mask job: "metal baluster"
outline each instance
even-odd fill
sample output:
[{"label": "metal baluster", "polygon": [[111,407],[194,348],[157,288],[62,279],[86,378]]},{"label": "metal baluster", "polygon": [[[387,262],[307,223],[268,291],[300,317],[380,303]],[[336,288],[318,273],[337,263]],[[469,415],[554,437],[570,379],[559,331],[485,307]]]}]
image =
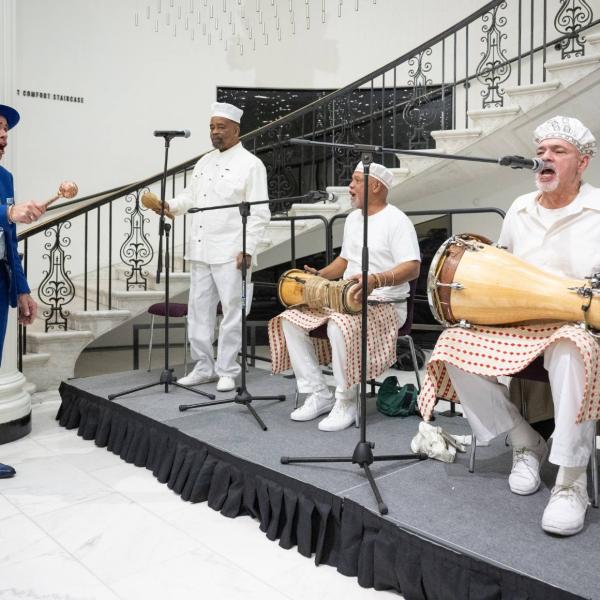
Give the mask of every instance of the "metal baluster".
[{"label": "metal baluster", "polygon": [[518,3],[518,74],[517,83],[520,87],[521,83],[521,79],[522,47],[522,0],[519,0]]},{"label": "metal baluster", "polygon": [[374,99],[374,81],[375,80],[371,79],[370,84],[370,94],[369,103],[370,123],[369,144],[374,144],[373,126],[374,128],[373,112],[374,113],[373,109]]},{"label": "metal baluster", "polygon": [[96,310],[100,310],[100,250],[101,218],[101,208],[102,207],[98,206],[97,211],[97,249],[96,272]]},{"label": "metal baluster", "polygon": [[534,0],[530,0],[530,42],[531,46],[530,53],[530,84],[533,84],[534,80]]},{"label": "metal baluster", "polygon": [[89,212],[85,212],[84,217],[84,311],[87,311],[88,301],[88,218]]},{"label": "metal baluster", "polygon": [[[312,166],[311,171],[311,183],[310,188],[316,188],[316,153],[315,146],[311,146],[311,162]],[[313,139],[315,139],[316,121],[316,111],[313,107],[312,112],[312,131]]]},{"label": "metal baluster", "polygon": [[296,255],[295,232],[295,220],[293,217],[290,222],[290,240],[291,262],[291,267],[296,269]]},{"label": "metal baluster", "polygon": [[456,31],[453,35],[453,58],[454,62],[453,69],[453,74],[454,78],[453,85],[453,97],[452,101],[453,105],[452,111],[452,129],[456,129],[457,117],[457,99],[456,101],[457,93],[457,36]]},{"label": "metal baluster", "polygon": [[468,24],[465,27],[465,129],[468,129],[468,118],[469,96],[469,87],[470,87],[468,71],[469,45],[469,29]]},{"label": "metal baluster", "polygon": [[[380,145],[385,148],[385,97],[386,93],[385,78],[385,73],[383,73],[382,76],[381,101],[381,138]],[[385,156],[383,152],[381,152],[381,164],[385,164]]]},{"label": "metal baluster", "polygon": [[393,96],[392,119],[392,146],[397,149],[397,138],[396,115],[397,93],[397,69],[398,68],[394,67],[393,84]]},{"label": "metal baluster", "polygon": [[445,125],[445,37],[442,41],[442,70],[441,93],[441,108],[442,106],[441,115],[441,128],[442,130],[446,128]]},{"label": "metal baluster", "polygon": [[112,310],[112,224],[113,204],[111,201],[109,204],[109,216],[108,249],[108,310]]},{"label": "metal baluster", "polygon": [[[299,174],[300,188],[298,191],[300,195],[306,189],[304,186],[305,169],[304,168],[304,146],[300,146],[300,163]],[[301,128],[301,133],[300,138],[304,140],[305,126],[305,116],[303,113],[302,117]]]},{"label": "metal baluster", "polygon": [[546,46],[547,42],[547,0],[543,0],[543,47],[542,54],[543,52],[542,73],[542,81],[546,82],[547,75],[546,70],[545,63],[546,65],[547,50]]}]

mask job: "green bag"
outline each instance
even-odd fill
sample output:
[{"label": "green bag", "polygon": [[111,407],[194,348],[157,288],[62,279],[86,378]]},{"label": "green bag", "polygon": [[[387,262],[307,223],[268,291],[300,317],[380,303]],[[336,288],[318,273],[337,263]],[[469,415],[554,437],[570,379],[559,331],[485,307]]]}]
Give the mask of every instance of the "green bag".
[{"label": "green bag", "polygon": [[376,403],[377,409],[383,414],[387,416],[396,416],[405,417],[418,414],[417,403],[417,390],[413,384],[407,384],[400,387],[396,376],[389,376],[383,382],[378,391]]}]

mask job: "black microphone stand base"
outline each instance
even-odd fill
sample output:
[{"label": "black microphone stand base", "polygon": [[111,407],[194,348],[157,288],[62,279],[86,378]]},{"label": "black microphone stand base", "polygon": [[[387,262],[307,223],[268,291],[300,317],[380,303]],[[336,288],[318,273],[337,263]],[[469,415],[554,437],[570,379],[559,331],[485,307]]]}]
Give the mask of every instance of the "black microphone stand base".
[{"label": "black microphone stand base", "polygon": [[242,404],[248,409],[264,432],[268,429],[268,428],[257,413],[251,403],[256,400],[260,401],[265,400],[274,400],[285,401],[285,395],[267,396],[252,396],[245,387],[238,387],[236,390],[236,396],[232,398],[202,403],[183,405],[179,405],[179,410],[182,412],[190,409],[231,403]]},{"label": "black microphone stand base", "polygon": [[251,405],[253,400],[272,400],[285,401],[285,395],[265,396],[254,396],[249,393],[246,386],[246,373],[248,350],[246,324],[246,306],[247,274],[246,251],[247,220],[250,213],[250,203],[246,202],[241,202],[238,206],[242,221],[242,252],[241,275],[241,325],[242,329],[241,360],[242,365],[241,372],[241,384],[236,390],[236,394],[234,398],[202,403],[185,405],[180,405],[179,410],[183,412],[190,409],[231,403],[242,404],[248,409],[264,432],[268,428]]},{"label": "black microphone stand base", "polygon": [[374,444],[368,441],[359,441],[357,444],[351,457],[292,457],[282,456],[280,460],[282,464],[303,463],[324,463],[343,462],[355,464],[362,468],[366,476],[376,500],[380,514],[384,515],[388,513],[388,507],[384,502],[371,472],[370,467],[374,461],[423,460],[428,457],[423,454],[406,454],[374,456],[372,451]]},{"label": "black microphone stand base", "polygon": [[108,400],[113,400],[121,396],[150,388],[159,385],[165,385],[165,393],[169,393],[169,386],[173,386],[201,395],[210,399],[214,399],[215,395],[177,383],[176,379],[173,374],[173,369],[169,368],[162,371],[160,375],[159,381],[129,389],[115,394],[110,394],[107,396]]}]

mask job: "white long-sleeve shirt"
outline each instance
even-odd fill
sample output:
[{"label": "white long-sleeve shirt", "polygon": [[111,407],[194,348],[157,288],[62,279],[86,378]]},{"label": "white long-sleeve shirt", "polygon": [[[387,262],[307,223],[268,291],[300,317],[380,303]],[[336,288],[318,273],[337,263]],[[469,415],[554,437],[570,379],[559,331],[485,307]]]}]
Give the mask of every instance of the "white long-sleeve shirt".
[{"label": "white long-sleeve shirt", "polygon": [[[222,152],[216,149],[202,157],[195,166],[190,184],[180,193],[168,202],[171,211],[176,215],[182,214],[192,207],[201,208],[246,202],[263,201],[268,199],[267,175],[265,167],[261,160],[238,144]],[[189,241],[185,259],[211,264],[220,264],[233,260],[242,249],[242,220],[238,208],[230,208],[193,213],[191,219]],[[258,244],[270,219],[268,204],[260,204],[252,207],[247,222],[246,253],[254,255]]]}]

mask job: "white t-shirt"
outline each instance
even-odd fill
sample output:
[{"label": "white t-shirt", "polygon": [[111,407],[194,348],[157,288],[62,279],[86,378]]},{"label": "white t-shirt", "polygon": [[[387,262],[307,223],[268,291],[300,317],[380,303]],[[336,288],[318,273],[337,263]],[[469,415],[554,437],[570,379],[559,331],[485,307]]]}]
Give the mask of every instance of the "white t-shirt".
[{"label": "white t-shirt", "polygon": [[[378,273],[388,271],[402,262],[415,261],[421,261],[419,246],[415,229],[409,218],[398,208],[389,204],[381,210],[368,218],[369,274]],[[364,227],[363,215],[361,210],[355,210],[348,215],[345,224],[342,247],[340,256],[349,262],[343,276],[346,279],[362,272],[363,227]],[[399,299],[408,297],[410,287],[408,283],[403,283],[399,285],[376,288],[369,297],[380,299]],[[399,313],[405,313],[406,309],[405,304],[397,304]]]},{"label": "white t-shirt", "polygon": [[577,197],[565,208],[544,211],[537,201],[540,192],[534,192],[521,196],[514,201],[505,218],[499,240],[499,244],[507,247],[508,251],[528,262],[556,275],[581,279],[600,271],[600,190],[588,184],[583,184]]}]

